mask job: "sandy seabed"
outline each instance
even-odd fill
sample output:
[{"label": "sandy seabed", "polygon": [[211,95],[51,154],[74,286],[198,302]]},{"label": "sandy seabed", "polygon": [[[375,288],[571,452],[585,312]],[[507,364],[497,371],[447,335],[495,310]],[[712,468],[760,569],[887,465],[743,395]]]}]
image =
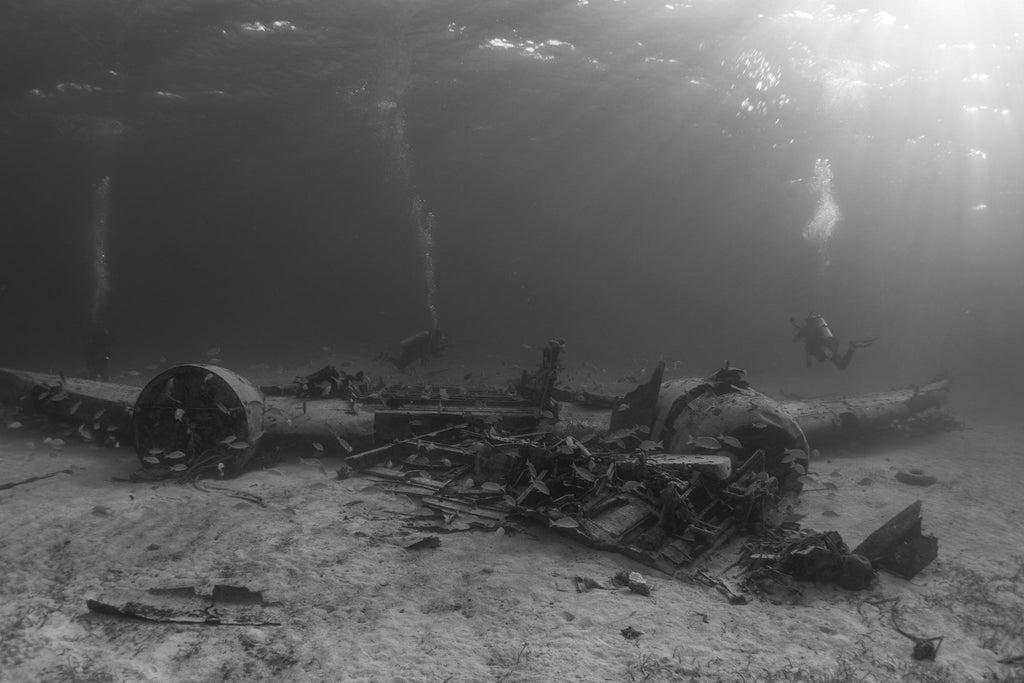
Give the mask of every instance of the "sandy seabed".
[{"label": "sandy seabed", "polygon": [[[910,582],[882,573],[873,588],[858,593],[809,583],[795,602],[753,596],[747,605],[731,605],[714,589],[661,574],[619,555],[588,549],[537,526],[514,532],[461,531],[442,535],[440,547],[412,552],[404,547],[427,535],[404,526],[421,508],[411,498],[387,492],[385,485],[365,478],[335,479],[338,456],[315,461],[298,453],[205,491],[185,484],[118,482],[139,466],[133,451],[69,444],[57,450],[42,443],[43,433],[0,428],[0,484],[70,468],[66,473],[0,492],[0,681],[782,681],[1024,681],[1024,664],[999,664],[1000,659],[1024,654],[1024,531],[1020,525],[1024,476],[1024,425],[1010,413],[1005,419],[959,401],[964,430],[848,451],[831,449],[811,464],[815,474],[838,488],[802,494],[803,526],[840,532],[851,547],[914,500],[923,500],[924,531],[939,537],[939,558]],[[144,622],[89,612],[85,602],[121,589],[192,586],[205,591],[220,582],[262,590],[282,622],[277,626],[214,626]],[[883,598],[899,598],[900,627],[921,637],[944,636],[935,661],[912,659],[912,642],[894,630],[888,608],[871,604]],[[653,589],[649,598],[621,588],[576,592],[574,576],[593,578],[607,585],[622,568],[644,573]],[[939,480],[928,488],[896,482],[896,470],[920,466]],[[697,563],[714,574],[736,559],[735,545]],[[230,495],[232,490],[260,496],[265,507]],[[628,626],[644,634],[632,641],[621,635]]]}]

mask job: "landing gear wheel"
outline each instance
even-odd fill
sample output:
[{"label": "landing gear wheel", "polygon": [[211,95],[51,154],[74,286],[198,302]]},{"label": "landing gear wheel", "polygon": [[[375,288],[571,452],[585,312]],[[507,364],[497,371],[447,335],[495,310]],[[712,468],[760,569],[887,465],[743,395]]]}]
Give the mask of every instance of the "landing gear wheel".
[{"label": "landing gear wheel", "polygon": [[184,365],[171,368],[158,375],[144,387],[135,404],[132,422],[136,451],[144,467],[167,470],[169,474],[190,477],[202,474],[237,474],[244,470],[256,449],[263,432],[263,396],[259,389],[240,376],[223,368],[207,365]]}]

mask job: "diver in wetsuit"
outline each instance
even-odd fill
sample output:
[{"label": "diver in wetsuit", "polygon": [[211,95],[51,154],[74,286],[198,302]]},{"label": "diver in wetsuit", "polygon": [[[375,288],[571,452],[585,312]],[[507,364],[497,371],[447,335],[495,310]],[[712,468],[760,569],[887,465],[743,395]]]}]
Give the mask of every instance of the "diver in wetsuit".
[{"label": "diver in wetsuit", "polygon": [[114,341],[114,337],[105,330],[96,334],[87,342],[85,349],[88,379],[107,381],[109,377],[110,346]]},{"label": "diver in wetsuit", "polygon": [[381,359],[389,362],[402,371],[417,360],[424,364],[432,358],[439,358],[444,354],[449,342],[449,335],[436,327],[429,330],[424,330],[413,335],[400,342],[401,352],[397,358],[386,352],[381,354]]},{"label": "diver in wetsuit", "polygon": [[845,370],[851,361],[855,350],[869,346],[874,342],[876,338],[871,338],[861,341],[850,342],[845,353],[839,354],[839,341],[834,335],[828,323],[822,316],[813,313],[808,315],[803,325],[799,325],[792,317],[790,321],[798,330],[792,341],[794,342],[803,341],[805,350],[807,367],[811,367],[813,358],[821,362],[830,361],[841,370]]}]

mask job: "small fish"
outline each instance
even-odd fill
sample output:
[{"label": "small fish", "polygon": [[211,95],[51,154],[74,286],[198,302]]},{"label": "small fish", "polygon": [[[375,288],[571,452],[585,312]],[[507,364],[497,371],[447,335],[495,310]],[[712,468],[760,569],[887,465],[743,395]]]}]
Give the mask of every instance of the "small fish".
[{"label": "small fish", "polygon": [[218,443],[226,445],[230,444],[235,441],[237,437],[233,435],[226,437],[218,442]]},{"label": "small fish", "polygon": [[142,459],[145,463],[149,464],[156,465],[160,464],[160,460],[153,456],[147,456]]},{"label": "small fish", "polygon": [[239,440],[240,441],[235,441],[231,443],[228,447],[235,450],[243,450],[249,448],[249,444],[247,442]]},{"label": "small fish", "polygon": [[787,449],[785,457],[781,461],[782,463],[789,464],[802,459],[806,459],[806,453],[800,449]]},{"label": "small fish", "polygon": [[78,410],[81,407],[82,401],[80,400],[74,403],[70,409],[69,413],[70,415],[74,415]]},{"label": "small fish", "polygon": [[721,450],[721,443],[715,437],[700,437],[694,438],[690,436],[687,441],[687,445],[691,445],[700,450],[716,451]]},{"label": "small fish", "polygon": [[339,444],[346,452],[351,453],[353,452],[353,447],[344,439],[336,435],[335,438]]},{"label": "small fish", "polygon": [[625,438],[633,436],[633,429],[620,429],[601,438],[601,442],[606,443],[617,442]]},{"label": "small fish", "polygon": [[218,401],[219,402],[215,402],[217,409],[227,415],[230,415],[230,410],[222,403]]},{"label": "small fish", "polygon": [[106,408],[99,410],[94,416],[94,420],[98,420],[105,414],[106,410]]},{"label": "small fish", "polygon": [[596,481],[593,473],[588,470],[584,467],[581,467],[574,464],[572,468],[578,477],[588,482],[594,483]]},{"label": "small fish", "polygon": [[175,421],[181,422],[185,415],[185,410],[182,408],[177,408],[174,413]]},{"label": "small fish", "polygon": [[171,460],[182,459],[186,457],[185,453],[179,450],[180,451],[174,451],[163,456],[164,460]]},{"label": "small fish", "polygon": [[84,440],[89,441],[94,441],[94,435],[83,425],[78,426],[78,433]]},{"label": "small fish", "polygon": [[8,430],[9,429],[18,429],[22,427],[23,426],[21,422],[17,421],[13,421],[7,425]]},{"label": "small fish", "polygon": [[205,355],[208,357],[212,357],[220,355],[221,351],[221,347],[212,347],[207,350]]},{"label": "small fish", "polygon": [[313,442],[312,445],[315,450],[320,453],[324,453],[324,448],[322,444],[318,442]]},{"label": "small fish", "polygon": [[147,451],[151,455],[158,455],[164,453],[165,449],[161,448],[152,448]]},{"label": "small fish", "polygon": [[213,364],[218,364],[222,362],[220,358],[218,357],[214,357],[209,359],[209,362]]},{"label": "small fish", "polygon": [[142,376],[140,372],[136,370],[129,370],[124,373],[124,374],[131,377],[137,377]]},{"label": "small fish", "polygon": [[736,449],[741,449],[742,445],[740,441],[736,438],[731,436],[719,435],[718,440],[725,446]]},{"label": "small fish", "polygon": [[181,462],[177,464],[173,465],[169,469],[173,471],[179,472],[187,470],[187,466]]}]

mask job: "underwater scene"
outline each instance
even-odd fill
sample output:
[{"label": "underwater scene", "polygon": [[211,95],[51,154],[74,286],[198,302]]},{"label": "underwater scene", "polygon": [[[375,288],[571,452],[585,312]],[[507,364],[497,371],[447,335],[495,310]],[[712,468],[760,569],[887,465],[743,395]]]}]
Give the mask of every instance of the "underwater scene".
[{"label": "underwater scene", "polygon": [[0,680],[591,681],[1024,681],[1024,497],[1024,356],[1024,191],[1024,6],[1014,2],[523,0],[6,0],[0,7],[0,551]]}]

